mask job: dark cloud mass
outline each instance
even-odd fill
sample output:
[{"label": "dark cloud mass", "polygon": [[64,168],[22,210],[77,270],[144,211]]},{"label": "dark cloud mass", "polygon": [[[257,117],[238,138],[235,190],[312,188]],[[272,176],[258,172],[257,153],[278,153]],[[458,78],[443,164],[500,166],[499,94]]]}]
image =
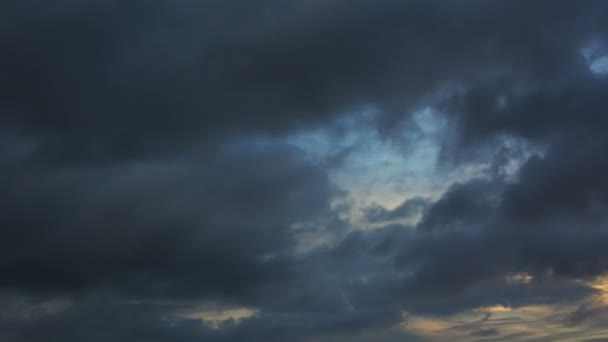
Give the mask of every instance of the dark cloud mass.
[{"label": "dark cloud mass", "polygon": [[[2,242],[2,285],[30,290],[55,291],[77,290],[106,285],[145,295],[148,290],[173,296],[203,295],[207,292],[241,294],[250,285],[280,276],[285,271],[271,256],[283,253],[293,243],[288,232],[290,225],[303,221],[326,210],[330,191],[324,171],[299,159],[300,151],[284,148],[270,151],[255,149],[224,155],[141,163],[124,164],[103,168],[74,167],[60,168],[44,165],[9,165],[4,175],[1,221],[6,237]],[[12,173],[11,167],[19,167],[19,173]]]},{"label": "dark cloud mass", "polygon": [[[608,272],[608,115],[608,74],[598,64],[608,53],[608,1],[407,1],[329,0],[191,1],[8,0],[0,3],[0,340],[9,342],[72,341],[324,341],[425,341],[425,332],[407,329],[411,317],[446,317],[500,305],[509,308],[577,305],[560,323],[565,326],[600,329],[605,306],[591,301],[602,288],[590,284]],[[375,146],[393,146],[407,159],[401,178],[386,186],[402,192],[397,206],[363,197],[378,189],[366,189],[351,179],[379,179],[392,164],[383,160]],[[477,326],[468,330],[466,340],[509,340],[509,327]],[[407,173],[424,162],[428,146],[437,146],[437,159],[422,180],[411,180]],[[423,136],[425,122],[410,125],[424,109],[446,125],[433,137]],[[340,142],[358,135],[357,120],[370,139],[348,147]],[[361,175],[362,165],[373,164],[373,174]],[[372,153],[348,159],[369,145]],[[301,143],[302,134],[315,139]]]}]

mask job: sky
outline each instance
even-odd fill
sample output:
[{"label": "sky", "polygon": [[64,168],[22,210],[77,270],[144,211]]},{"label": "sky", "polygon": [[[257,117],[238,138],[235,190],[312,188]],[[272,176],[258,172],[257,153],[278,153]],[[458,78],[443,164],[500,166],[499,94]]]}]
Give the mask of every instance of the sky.
[{"label": "sky", "polygon": [[608,341],[608,28],[608,1],[390,0],[7,0],[0,2],[0,338],[7,342],[203,342]]}]

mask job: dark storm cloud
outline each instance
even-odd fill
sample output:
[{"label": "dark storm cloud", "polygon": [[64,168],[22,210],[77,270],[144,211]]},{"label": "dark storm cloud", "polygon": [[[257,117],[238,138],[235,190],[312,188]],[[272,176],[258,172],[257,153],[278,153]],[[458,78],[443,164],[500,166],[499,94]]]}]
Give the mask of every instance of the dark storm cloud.
[{"label": "dark storm cloud", "polygon": [[451,186],[442,197],[430,206],[418,225],[418,229],[429,230],[444,227],[455,226],[461,224],[472,226],[491,217],[492,210],[500,200],[499,195],[496,190],[501,184],[479,179],[467,182],[468,183],[458,183]]},{"label": "dark storm cloud", "polygon": [[0,319],[0,339],[9,342],[22,341],[35,342],[48,340],[49,336],[68,342],[85,340],[96,341],[112,341],[124,342],[137,340],[154,341],[208,341],[213,342],[244,341],[287,341],[365,341],[378,335],[378,341],[422,341],[422,339],[402,331],[387,332],[378,328],[385,327],[384,321],[398,322],[399,312],[394,311],[361,313],[353,312],[339,316],[324,314],[296,313],[288,315],[269,313],[259,315],[243,321],[226,320],[217,328],[211,328],[199,320],[175,315],[179,305],[168,303],[124,302],[113,296],[99,295],[82,297],[76,302],[69,302],[62,305],[42,302],[11,303],[3,302],[5,306]]},{"label": "dark storm cloud", "polygon": [[565,75],[560,82],[536,89],[526,90],[522,89],[476,88],[472,89],[460,98],[464,120],[465,133],[471,136],[476,136],[501,132],[515,133],[531,139],[539,139],[560,136],[566,133],[579,133],[593,126],[588,126],[590,122],[605,124],[605,118],[602,114],[606,104],[605,93],[608,85],[604,79],[594,77],[586,68],[578,71],[583,74]]},{"label": "dark storm cloud", "polygon": [[44,153],[51,158],[80,159],[127,157],[172,150],[187,142],[229,132],[248,130],[280,131],[295,125],[318,122],[336,114],[365,105],[374,105],[391,111],[450,84],[458,84],[496,78],[497,73],[524,80],[561,78],[560,72],[581,64],[578,50],[595,28],[604,9],[600,2],[585,2],[586,6],[566,1],[535,2],[530,4],[478,1],[460,2],[423,1],[374,3],[366,1],[293,2],[265,1],[257,2],[179,1],[175,2],[57,1],[51,3],[32,1],[6,1],[0,10],[10,17],[3,22],[2,51],[2,124],[16,127],[23,134],[43,137]]},{"label": "dark storm cloud", "polygon": [[[592,279],[608,271],[608,255],[605,251],[608,235],[602,223],[607,213],[599,209],[591,215],[563,216],[564,208],[557,209],[551,216],[545,216],[533,222],[522,222],[519,217],[509,216],[504,208],[508,201],[486,201],[481,221],[479,210],[458,210],[459,216],[444,215],[442,210],[435,210],[432,205],[420,222],[440,221],[439,231],[419,231],[405,241],[398,258],[400,266],[414,271],[405,283],[409,292],[418,294],[428,293],[438,300],[436,309],[449,310],[451,301],[456,305],[464,305],[471,300],[473,307],[488,305],[493,302],[509,305],[522,305],[541,302],[552,296],[551,302],[581,298],[589,294],[590,289],[571,280]],[[471,192],[482,198],[488,194],[487,189],[492,189],[494,197],[500,199],[504,193],[508,194],[519,187],[521,183],[507,184],[503,182],[501,186],[486,186],[484,191]],[[453,198],[460,196],[458,192],[450,190],[433,205],[441,208]],[[520,283],[511,276],[523,274],[533,276],[532,282]],[[432,306],[433,301],[423,296],[421,310]],[[480,182],[474,179],[470,184],[479,187]],[[543,205],[532,202],[521,206]]]},{"label": "dark storm cloud", "polygon": [[[608,198],[606,150],[606,78],[591,72],[580,50],[591,44],[606,45],[608,7],[604,1],[315,1],[51,1],[23,0],[0,3],[0,208],[0,285],[30,299],[65,297],[71,304],[55,313],[30,315],[8,309],[0,311],[0,338],[11,342],[55,340],[70,341],[263,341],[420,340],[389,330],[403,320],[403,312],[445,315],[497,303],[512,306],[568,302],[588,296],[592,290],[579,282],[608,272],[608,234],[603,226]],[[299,129],[322,124],[366,107],[381,109],[369,127],[391,136],[412,107],[428,104],[450,120],[460,140],[453,146],[444,146],[443,153],[502,143],[505,136],[548,147],[544,155],[530,158],[511,180],[504,169],[513,155],[509,149],[470,158],[489,167],[486,178],[455,183],[434,204],[416,197],[392,210],[376,207],[366,213],[370,222],[378,223],[424,215],[416,227],[392,225],[369,231],[354,231],[329,208],[333,192],[327,170],[298,149],[280,144],[259,145],[253,137],[284,136]],[[177,300],[211,300],[259,309],[259,314],[240,323],[226,322],[217,330],[174,314],[188,306]],[[295,251],[300,233],[311,225],[313,233],[334,238],[302,256]],[[524,272],[535,277],[529,284],[508,277]]]},{"label": "dark storm cloud", "polygon": [[[452,189],[428,209],[419,226],[424,227],[425,222],[439,221],[439,227],[460,229],[464,231],[430,237],[431,246],[419,241],[416,249],[430,258],[424,257],[414,282],[422,289],[461,291],[484,279],[511,273],[528,272],[533,275],[550,274],[557,278],[588,279],[605,274],[608,260],[603,248],[608,242],[603,222],[606,216],[606,189],[604,176],[606,169],[605,147],[608,141],[603,133],[607,125],[603,117],[605,80],[596,75],[588,75],[584,78],[567,79],[549,87],[518,95],[513,99],[503,99],[491,88],[485,94],[477,89],[465,95],[478,97],[461,113],[465,119],[462,133],[466,143],[479,139],[485,143],[493,136],[506,134],[549,146],[544,155],[531,157],[518,172],[516,180],[505,182],[502,175],[490,175],[490,187],[472,188],[479,181],[472,181],[467,186],[472,189],[465,198]],[[403,260],[416,260],[409,251]],[[466,115],[478,115],[473,120]],[[470,204],[478,203],[482,206],[475,207]]]},{"label": "dark storm cloud", "polygon": [[[85,340],[104,342],[109,340],[123,342],[140,340],[155,341],[198,341],[202,340],[217,341],[222,341],[213,330],[193,320],[181,320],[170,317],[163,318],[166,309],[162,306],[124,304],[117,302],[112,298],[88,298],[76,304],[63,308],[54,314],[36,313],[27,313],[22,309],[18,308],[8,312],[4,311],[0,323],[0,337],[3,341],[12,342],[22,341],[33,342],[44,341],[50,338],[68,342]],[[24,319],[25,314],[28,318]]]},{"label": "dark storm cloud", "polygon": [[[279,303],[269,302],[268,307],[283,305],[301,310],[337,314],[348,308],[363,311],[396,308],[415,315],[449,315],[478,308],[499,305],[514,307],[533,305],[569,303],[593,294],[594,290],[576,280],[602,273],[601,269],[591,270],[601,252],[598,247],[606,243],[599,233],[587,239],[579,236],[572,246],[565,248],[565,241],[571,241],[576,233],[564,234],[562,243],[543,240],[552,233],[546,230],[534,235],[516,234],[506,228],[500,229],[490,226],[462,231],[458,228],[429,231],[394,225],[363,232],[354,231],[326,253],[317,253],[313,259],[300,264],[301,275],[297,276],[297,290],[287,291]],[[590,240],[596,240],[597,248],[583,255],[585,246],[591,246]],[[587,274],[571,272],[591,268]],[[526,280],[525,276],[535,277]]]},{"label": "dark storm cloud", "polygon": [[[608,244],[604,222],[606,216],[605,155],[607,140],[604,132],[608,125],[604,118],[606,81],[604,76],[592,73],[584,66],[577,69],[564,69],[557,73],[561,79],[555,82],[531,84],[523,87],[508,83],[480,84],[450,98],[451,103],[442,109],[458,124],[460,144],[456,149],[448,147],[446,152],[453,152],[460,148],[473,150],[491,146],[505,136],[548,147],[542,155],[530,157],[516,173],[515,179],[507,181],[504,173],[493,173],[491,165],[485,182],[474,180],[462,185],[454,185],[436,202],[427,209],[419,225],[423,228],[433,221],[436,228],[452,228],[441,234],[421,234],[411,248],[405,248],[400,260],[417,269],[410,280],[416,291],[430,291],[436,293],[448,293],[443,304],[445,309],[449,300],[459,298],[454,293],[464,293],[488,280],[524,272],[540,280],[547,276],[556,284],[566,279],[592,279],[605,273],[608,260],[603,248]],[[500,166],[500,158],[486,155],[478,160]],[[534,285],[526,285],[524,301],[536,302],[530,290]],[[500,301],[501,286],[495,285],[491,301]],[[483,155],[470,151],[470,156]],[[544,288],[539,293],[551,293]]]},{"label": "dark storm cloud", "polygon": [[245,294],[250,286],[279,277],[288,270],[280,266],[284,255],[293,242],[288,230],[292,224],[305,221],[322,214],[327,208],[330,189],[325,171],[305,161],[297,148],[259,149],[255,148],[199,157],[184,157],[173,160],[105,167],[57,167],[29,162],[4,163],[1,201],[3,209],[0,219],[3,228],[1,272],[0,282],[3,286],[38,291],[65,291],[108,286],[134,292],[136,296],[151,293],[173,296],[198,296],[213,293]]},{"label": "dark storm cloud", "polygon": [[528,161],[521,169],[519,175],[520,181],[509,189],[505,196],[505,210],[509,216],[521,221],[546,218],[554,216],[599,215],[604,212],[608,201],[608,182],[605,176],[608,172],[608,157],[606,153],[608,146],[608,140],[603,131],[596,133],[592,130],[601,130],[593,126],[608,127],[597,120],[590,120],[587,124],[591,127],[586,132],[569,136],[553,146],[544,158],[535,157]]}]

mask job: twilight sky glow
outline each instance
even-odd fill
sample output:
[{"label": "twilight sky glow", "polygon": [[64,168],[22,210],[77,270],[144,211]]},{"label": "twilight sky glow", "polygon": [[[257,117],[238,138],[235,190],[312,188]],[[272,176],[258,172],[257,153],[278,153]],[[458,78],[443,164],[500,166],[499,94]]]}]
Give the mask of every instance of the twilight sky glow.
[{"label": "twilight sky glow", "polygon": [[5,0],[0,7],[0,342],[255,342],[608,341],[608,1],[600,0],[145,0]]}]

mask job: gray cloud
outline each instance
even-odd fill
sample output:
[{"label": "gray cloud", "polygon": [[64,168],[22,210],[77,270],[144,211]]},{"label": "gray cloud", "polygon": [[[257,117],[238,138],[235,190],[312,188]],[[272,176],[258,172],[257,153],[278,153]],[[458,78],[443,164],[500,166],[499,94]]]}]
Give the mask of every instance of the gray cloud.
[{"label": "gray cloud", "polygon": [[405,201],[395,208],[389,210],[379,205],[373,206],[366,209],[365,215],[367,220],[371,222],[381,222],[392,221],[402,219],[411,219],[422,213],[429,203],[429,200],[421,197],[417,197]]},{"label": "gray cloud", "polygon": [[[570,303],[587,297],[595,291],[580,281],[603,275],[608,269],[606,210],[608,196],[606,151],[606,77],[592,72],[581,51],[593,44],[606,49],[608,7],[604,1],[536,1],[531,3],[487,1],[229,1],[52,1],[22,0],[1,3],[0,46],[0,184],[0,286],[12,304],[22,298],[35,307],[61,297],[71,304],[55,313],[33,313],[9,305],[0,312],[0,339],[11,342],[55,340],[70,341],[367,341],[423,340],[395,328],[406,314],[447,315],[493,304],[515,305]],[[364,213],[368,221],[379,225],[423,215],[414,227],[395,224],[355,231],[332,201],[350,189],[335,189],[329,174],[341,164],[321,165],[300,149],[280,142],[294,132],[330,125],[371,108],[379,112],[365,124],[392,144],[407,144],[398,138],[411,111],[427,106],[447,121],[455,136],[444,137],[441,155],[457,164],[465,161],[486,168],[483,177],[456,181],[434,202],[417,196],[390,210],[377,205]],[[256,308],[258,315],[213,329],[195,320],[174,317],[180,310],[203,301]],[[545,151],[526,160],[521,168],[507,172],[511,159],[528,156],[506,145],[515,139]],[[318,244],[301,253],[302,235],[318,236]],[[535,277],[527,284],[508,277],[523,273]],[[583,307],[571,316],[574,323],[590,311]],[[475,330],[476,337],[497,335],[494,330]]]},{"label": "gray cloud", "polygon": [[289,233],[290,225],[316,217],[326,211],[331,190],[325,172],[300,158],[301,151],[292,148],[252,149],[202,157],[144,163],[134,163],[108,167],[58,167],[43,165],[5,165],[2,186],[4,190],[0,199],[4,208],[0,221],[3,227],[1,275],[0,282],[3,286],[42,291],[67,291],[100,286],[118,287],[142,296],[149,291],[156,295],[183,296],[216,293],[245,294],[250,285],[280,277],[289,270],[282,268],[283,257],[294,242]]},{"label": "gray cloud", "polygon": [[[601,22],[602,3],[590,1],[584,6],[565,1],[537,2],[525,5],[490,2],[451,4],[439,1],[385,2],[378,4],[366,1],[321,3],[264,1],[253,4],[241,1],[231,3],[179,1],[170,5],[159,1],[120,3],[114,1],[52,2],[27,1],[4,4],[3,12],[15,14],[4,23],[3,50],[9,52],[3,56],[2,122],[26,134],[44,137],[45,156],[62,160],[128,157],[173,150],[188,142],[230,132],[258,130],[278,132],[296,125],[315,123],[360,106],[373,105],[387,109],[387,113],[449,84],[494,79],[497,73],[523,80],[552,80],[581,63],[578,51]],[[385,117],[386,122],[394,122],[396,118]]]}]

